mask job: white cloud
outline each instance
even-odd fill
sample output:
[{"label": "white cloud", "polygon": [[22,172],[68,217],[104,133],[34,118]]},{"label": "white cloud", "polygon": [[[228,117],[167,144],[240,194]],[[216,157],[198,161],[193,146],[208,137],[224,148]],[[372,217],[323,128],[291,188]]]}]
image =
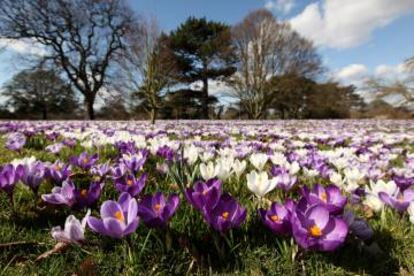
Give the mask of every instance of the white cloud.
[{"label": "white cloud", "polygon": [[322,1],[309,4],[301,13],[291,19],[290,22],[293,28],[306,37],[311,38],[317,45],[335,48],[350,48],[360,45],[365,42],[369,41],[373,32],[377,29],[385,26],[389,24],[400,16],[414,12],[414,0],[323,0]]},{"label": "white cloud", "polygon": [[44,48],[37,44],[33,41],[29,40],[14,40],[2,38],[0,38],[0,48],[3,49],[7,50],[20,54],[25,54],[41,56],[46,54],[46,52]]},{"label": "white cloud", "polygon": [[265,4],[265,8],[272,11],[281,12],[284,14],[287,14],[294,8],[295,4],[295,0],[267,0]]},{"label": "white cloud", "polygon": [[344,67],[334,72],[334,79],[341,82],[341,83],[348,84],[353,84],[363,82],[366,78],[368,74],[369,70],[368,69],[365,65],[361,64],[351,64],[349,65]]},{"label": "white cloud", "polygon": [[393,79],[398,79],[405,78],[405,77],[407,73],[407,67],[402,62],[401,64],[393,65],[388,65],[382,64],[377,66],[374,71],[375,76],[380,78]]}]

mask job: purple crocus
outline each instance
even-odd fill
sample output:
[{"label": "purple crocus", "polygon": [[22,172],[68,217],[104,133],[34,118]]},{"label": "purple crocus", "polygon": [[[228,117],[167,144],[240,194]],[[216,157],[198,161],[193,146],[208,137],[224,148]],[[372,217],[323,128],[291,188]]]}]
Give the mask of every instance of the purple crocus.
[{"label": "purple crocus", "polygon": [[404,190],[414,185],[414,177],[408,177],[395,175],[392,179],[394,179],[393,180],[401,190]]},{"label": "purple crocus", "polygon": [[93,165],[97,162],[99,158],[97,153],[90,155],[89,156],[87,152],[83,152],[78,156],[72,156],[70,159],[70,163],[86,171],[92,168]]},{"label": "purple crocus", "polygon": [[340,189],[334,185],[330,185],[326,187],[326,188],[319,184],[316,184],[311,191],[305,186],[302,189],[302,194],[310,205],[319,204],[324,205],[328,209],[331,214],[338,214],[342,213],[345,206],[347,202],[347,198],[341,194]]},{"label": "purple crocus", "polygon": [[52,179],[57,183],[60,183],[65,180],[70,176],[71,172],[71,166],[61,161],[57,160],[47,168],[46,175]]},{"label": "purple crocus", "polygon": [[9,197],[11,197],[13,193],[15,185],[21,178],[24,172],[23,166],[21,165],[15,166],[11,164],[6,165],[0,169],[0,190],[1,190],[8,194]]},{"label": "purple crocus", "polygon": [[149,227],[157,228],[161,228],[166,227],[169,221],[175,212],[178,206],[180,201],[178,195],[172,194],[166,199],[164,195],[160,192],[158,192],[154,195],[147,195],[142,199],[138,205],[138,213],[139,217],[143,219],[144,223]]},{"label": "purple crocus", "polygon": [[17,132],[13,133],[12,133],[7,136],[7,140],[5,146],[6,148],[10,150],[17,151],[21,149],[26,143],[26,137],[24,134]]},{"label": "purple crocus", "polygon": [[276,187],[280,188],[286,191],[288,191],[295,185],[297,181],[297,177],[294,175],[289,174],[289,170],[278,166],[273,166],[271,172],[274,177],[274,181],[277,182]]},{"label": "purple crocus", "polygon": [[42,195],[42,199],[46,202],[50,204],[57,205],[64,205],[75,208],[82,208],[86,206],[92,206],[99,199],[101,192],[101,184],[96,182],[91,184],[88,189],[77,189],[73,182],[69,179],[62,183],[62,187],[54,187],[51,193]]},{"label": "purple crocus", "polygon": [[287,200],[285,204],[282,204],[274,202],[271,206],[269,210],[262,209],[262,208],[258,211],[263,223],[271,230],[276,234],[283,235],[290,235],[292,231],[291,230],[291,221],[290,223],[291,213],[294,208],[294,202],[291,200]]},{"label": "purple crocus", "polygon": [[111,167],[109,164],[109,162],[105,162],[107,163],[101,164],[95,165],[95,166],[91,168],[91,174],[97,176],[102,179],[104,177],[109,173],[111,172]]},{"label": "purple crocus", "polygon": [[185,192],[185,196],[188,202],[194,207],[199,210],[203,209],[207,206],[210,208],[214,208],[220,199],[221,193],[221,188],[222,184],[220,180],[216,179],[211,179],[206,182],[199,181],[195,183],[194,188],[187,188]]},{"label": "purple crocus", "polygon": [[101,219],[92,216],[88,217],[87,222],[88,226],[94,231],[103,235],[119,239],[133,233],[137,229],[139,221],[138,215],[138,207],[136,199],[132,198],[128,193],[122,193],[119,198],[118,201],[108,200],[103,203],[100,209],[100,213]]},{"label": "purple crocus", "polygon": [[123,192],[127,192],[133,197],[137,196],[142,190],[144,188],[146,180],[147,180],[147,175],[148,174],[144,173],[137,179],[134,175],[130,174],[120,178],[115,179],[115,187],[118,191]]},{"label": "purple crocus", "polygon": [[31,188],[34,193],[37,194],[38,189],[40,185],[43,181],[45,177],[47,169],[45,165],[40,161],[34,161],[36,162],[25,164],[23,167],[23,174],[21,178],[21,181],[26,185]]},{"label": "purple crocus", "polygon": [[360,218],[356,218],[354,213],[350,211],[345,211],[344,214],[343,218],[344,218],[349,227],[349,232],[353,234],[358,238],[364,241],[371,239],[373,235],[373,231],[372,229],[366,221]]},{"label": "purple crocus", "polygon": [[[292,231],[295,241],[303,248],[309,250],[329,251],[333,251],[343,244],[348,234],[348,225],[343,219],[331,216],[329,210],[323,205],[318,204],[302,210],[301,206],[305,206],[308,204],[299,204],[292,214]],[[303,197],[301,200],[305,200]]]},{"label": "purple crocus", "polygon": [[414,201],[414,190],[412,189],[407,189],[403,191],[402,191],[398,188],[395,192],[395,193],[390,195],[385,192],[379,192],[379,198],[386,204],[390,206],[400,212],[402,212],[406,211],[410,203]]},{"label": "purple crocus", "polygon": [[216,230],[220,232],[225,232],[233,228],[239,227],[246,217],[247,212],[246,208],[242,207],[231,195],[226,193],[222,195],[217,203],[214,208],[204,208],[203,213],[205,220]]},{"label": "purple crocus", "polygon": [[147,156],[140,153],[138,154],[134,154],[132,155],[128,154],[124,154],[122,157],[121,161],[129,170],[135,174],[136,173],[142,168],[146,161],[146,157]]}]

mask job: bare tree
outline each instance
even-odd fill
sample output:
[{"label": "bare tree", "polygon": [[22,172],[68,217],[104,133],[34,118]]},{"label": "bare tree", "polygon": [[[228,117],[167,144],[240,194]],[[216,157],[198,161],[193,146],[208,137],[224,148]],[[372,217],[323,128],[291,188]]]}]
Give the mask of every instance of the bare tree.
[{"label": "bare tree", "polygon": [[365,83],[365,89],[369,92],[377,99],[381,100],[385,98],[393,98],[396,100],[400,100],[398,104],[400,106],[412,106],[414,103],[414,58],[410,58],[412,59],[407,59],[404,65],[404,72],[401,78],[390,82],[389,80],[385,79],[374,78],[374,77],[368,79]]},{"label": "bare tree", "polygon": [[94,119],[95,115],[93,106],[98,92],[106,83],[111,66],[116,58],[126,49],[125,37],[131,27],[135,25],[133,13],[122,0],[33,0],[29,1],[21,0],[0,0],[0,37],[15,40],[31,40],[45,47],[46,54],[40,59],[42,64],[51,64],[62,70],[69,81],[83,94],[85,105],[89,119]]},{"label": "bare tree", "polygon": [[139,29],[132,33],[128,37],[130,47],[127,52],[125,61],[122,65],[123,70],[127,76],[127,78],[130,88],[133,92],[133,96],[138,97],[141,101],[139,107],[143,107],[150,117],[152,124],[154,124],[158,114],[159,109],[162,108],[162,98],[168,88],[175,83],[174,76],[176,69],[175,63],[172,57],[172,52],[166,47],[159,30],[157,22],[154,18],[143,18]]},{"label": "bare tree", "polygon": [[320,58],[311,42],[301,37],[299,34],[292,30],[289,24],[280,22],[269,12],[265,10],[258,10],[252,12],[246,16],[242,22],[233,27],[233,40],[238,58],[237,69],[237,73],[232,76],[228,83],[233,89],[231,94],[239,100],[241,105],[246,111],[250,118],[256,119],[261,118],[265,111],[272,95],[271,91],[265,89],[267,81],[274,76],[286,74],[293,74],[310,78],[314,77],[322,71]]}]

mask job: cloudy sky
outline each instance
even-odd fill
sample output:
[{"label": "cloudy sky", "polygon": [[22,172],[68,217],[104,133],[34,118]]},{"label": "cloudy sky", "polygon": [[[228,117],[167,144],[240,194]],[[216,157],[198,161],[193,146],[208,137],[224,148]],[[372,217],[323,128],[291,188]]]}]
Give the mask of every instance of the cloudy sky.
[{"label": "cloudy sky", "polygon": [[[398,78],[402,73],[403,69],[401,65],[404,59],[414,55],[414,0],[129,0],[134,9],[139,13],[152,15],[157,18],[162,29],[167,31],[175,28],[189,16],[205,16],[209,19],[221,21],[231,24],[238,22],[251,10],[264,7],[270,10],[281,20],[289,21],[296,30],[304,36],[313,40],[317,46],[325,64],[330,69],[332,76],[345,84],[357,83],[369,75],[374,75],[392,78]],[[0,55],[0,84],[8,79],[19,67],[12,63],[10,57],[12,52],[25,53],[38,53],[42,50],[18,42],[10,47]],[[5,45],[5,41],[0,41],[0,48]]]}]

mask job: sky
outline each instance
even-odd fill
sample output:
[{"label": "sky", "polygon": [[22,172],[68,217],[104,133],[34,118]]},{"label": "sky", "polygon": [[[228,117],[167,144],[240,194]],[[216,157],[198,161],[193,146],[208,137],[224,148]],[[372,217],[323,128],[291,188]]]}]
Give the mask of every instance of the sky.
[{"label": "sky", "polygon": [[[167,31],[174,29],[189,16],[203,17],[227,23],[231,25],[241,21],[248,12],[260,8],[269,9],[278,19],[290,22],[293,28],[303,36],[312,40],[317,47],[325,66],[328,68],[330,77],[344,84],[354,84],[358,85],[369,76],[378,76],[393,79],[399,78],[404,74],[403,61],[407,58],[414,56],[414,0],[129,0],[130,5],[139,14],[155,16],[162,30]],[[38,53],[42,50],[23,43],[17,43],[10,46],[0,39],[0,49],[6,47],[5,51],[0,55],[0,85],[12,76],[19,68],[18,60],[11,59],[12,53]],[[223,89],[219,85],[216,89]]]}]

